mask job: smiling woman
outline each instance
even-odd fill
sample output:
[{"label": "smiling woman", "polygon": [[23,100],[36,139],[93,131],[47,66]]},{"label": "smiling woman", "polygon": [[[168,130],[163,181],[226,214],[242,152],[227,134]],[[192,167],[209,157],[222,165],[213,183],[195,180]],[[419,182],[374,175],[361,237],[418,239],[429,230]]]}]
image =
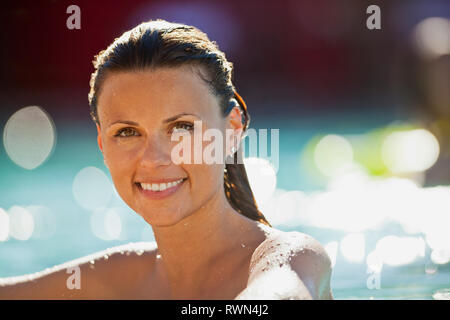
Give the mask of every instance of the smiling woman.
[{"label": "smiling woman", "polygon": [[[245,103],[237,93],[232,83],[232,65],[214,43],[202,32],[194,27],[159,20],[143,23],[122,35],[96,57],[89,96],[92,117],[98,128],[98,144],[120,197],[153,228],[156,243],[142,243],[137,246],[120,246],[56,267],[48,271],[28,276],[0,281],[0,298],[171,299],[324,299],[332,298],[330,286],[331,263],[323,247],[314,239],[298,232],[283,232],[273,228],[258,209],[248,181],[244,165],[236,162],[241,153],[240,142],[249,124],[249,117]],[[173,138],[174,133],[183,133],[182,140],[192,136],[197,121],[202,122],[201,130],[218,130],[235,144],[226,144],[221,163],[173,163],[172,152],[177,143]],[[80,266],[81,285],[75,290],[67,284],[68,274],[63,270]],[[204,140],[197,146],[189,140],[191,144],[181,152],[192,151],[195,156],[207,144]],[[234,158],[232,163],[225,161],[228,156]],[[232,132],[231,136],[224,134],[227,130]]]}]

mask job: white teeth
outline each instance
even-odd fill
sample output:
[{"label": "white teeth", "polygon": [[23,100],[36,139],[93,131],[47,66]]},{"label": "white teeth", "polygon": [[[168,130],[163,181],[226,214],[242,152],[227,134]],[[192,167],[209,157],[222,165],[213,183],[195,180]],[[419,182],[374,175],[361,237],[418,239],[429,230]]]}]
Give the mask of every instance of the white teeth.
[{"label": "white teeth", "polygon": [[163,191],[169,188],[171,188],[177,185],[183,181],[183,179],[179,179],[179,180],[171,182],[158,184],[156,183],[151,184],[147,183],[140,183],[141,187],[145,190],[158,191]]}]

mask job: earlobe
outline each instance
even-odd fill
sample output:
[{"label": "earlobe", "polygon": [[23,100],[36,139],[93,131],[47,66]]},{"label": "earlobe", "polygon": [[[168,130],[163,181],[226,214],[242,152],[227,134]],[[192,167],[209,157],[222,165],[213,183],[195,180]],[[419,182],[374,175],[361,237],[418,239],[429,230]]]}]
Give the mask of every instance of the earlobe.
[{"label": "earlobe", "polygon": [[233,110],[232,115],[231,124],[235,132],[237,142],[239,145],[239,141],[242,139],[243,129],[244,131],[244,126],[242,123],[242,116],[243,116],[238,107],[237,107]]},{"label": "earlobe", "polygon": [[231,148],[228,152],[229,156],[231,156],[236,152],[239,147],[243,132],[242,115],[239,109],[239,107],[236,107],[230,112],[229,117],[229,126],[233,131],[233,133],[231,137],[232,141],[229,142],[231,146]]},{"label": "earlobe", "polygon": [[243,129],[242,119],[242,115],[239,109],[239,107],[234,107],[232,111],[231,111],[229,115],[230,119],[230,123],[231,127],[233,130],[242,131]]}]

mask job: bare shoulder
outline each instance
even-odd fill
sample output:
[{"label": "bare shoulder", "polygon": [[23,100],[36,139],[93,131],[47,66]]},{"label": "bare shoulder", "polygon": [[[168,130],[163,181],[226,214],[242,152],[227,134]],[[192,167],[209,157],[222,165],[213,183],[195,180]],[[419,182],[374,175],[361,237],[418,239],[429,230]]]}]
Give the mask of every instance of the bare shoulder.
[{"label": "bare shoulder", "polygon": [[286,232],[273,228],[265,228],[266,235],[266,239],[260,245],[256,250],[263,252],[267,254],[275,253],[277,254],[284,251],[291,253],[313,252],[319,255],[327,255],[325,250],[319,241],[318,241],[311,236],[297,231]]},{"label": "bare shoulder", "polygon": [[16,277],[0,278],[0,299],[113,299],[118,298],[132,291],[139,282],[150,273],[155,263],[157,247],[155,242],[138,242],[113,247],[35,273]]},{"label": "bare shoulder", "polygon": [[299,277],[308,289],[313,299],[332,299],[332,294],[330,285],[332,269],[331,260],[325,249],[319,241],[308,235],[298,232],[292,232],[289,236],[291,239],[292,253],[289,257],[290,261],[290,266],[294,272],[296,272]]},{"label": "bare shoulder", "polygon": [[[307,234],[295,231],[291,232],[285,232],[272,228],[268,228],[266,234],[266,238],[256,249],[251,259],[250,268],[250,275],[249,282],[257,278],[261,279],[261,277],[271,275],[271,277],[291,279],[291,284],[298,280],[297,288],[294,290],[305,292],[298,295],[306,298],[319,299],[331,299],[332,297],[330,286],[331,270],[331,261],[326,251],[319,241]],[[300,291],[299,287],[304,287]]]}]

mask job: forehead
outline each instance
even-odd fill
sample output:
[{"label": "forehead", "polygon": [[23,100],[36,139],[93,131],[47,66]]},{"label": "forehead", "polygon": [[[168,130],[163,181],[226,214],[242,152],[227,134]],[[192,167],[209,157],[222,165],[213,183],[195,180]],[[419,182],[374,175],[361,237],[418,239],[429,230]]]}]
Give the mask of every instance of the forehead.
[{"label": "forehead", "polygon": [[220,113],[217,97],[212,92],[210,86],[197,74],[201,69],[188,65],[186,66],[149,70],[118,72],[107,74],[101,87],[98,99],[98,112],[100,121],[115,121],[120,119],[143,118],[150,116],[154,119],[161,117],[169,117],[177,113],[188,112],[196,114],[206,118],[211,117],[218,117]]}]

